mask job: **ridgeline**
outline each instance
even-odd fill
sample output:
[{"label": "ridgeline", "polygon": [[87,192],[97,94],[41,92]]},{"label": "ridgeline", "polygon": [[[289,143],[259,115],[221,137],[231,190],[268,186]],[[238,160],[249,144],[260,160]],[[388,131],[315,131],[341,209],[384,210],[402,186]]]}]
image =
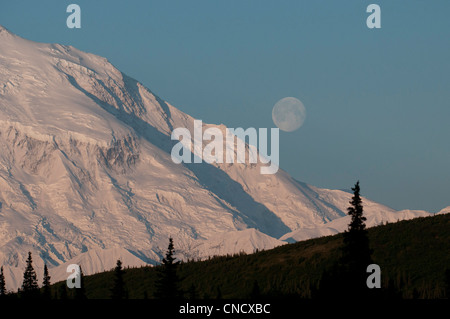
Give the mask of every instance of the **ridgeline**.
[{"label": "ridgeline", "polygon": [[[339,234],[285,245],[266,251],[228,256],[214,257],[204,261],[192,261],[181,263],[178,267],[178,275],[180,279],[180,286],[184,293],[184,297],[192,299],[239,298],[263,297],[272,298],[287,298],[292,297],[313,298],[319,282],[324,272],[332,266],[340,256],[343,236]],[[382,289],[390,289],[395,291],[395,296],[399,298],[448,298],[448,278],[445,271],[450,268],[450,214],[431,216],[368,228],[368,233],[373,261],[381,267]],[[124,276],[125,288],[129,299],[154,298],[158,267],[126,268]],[[87,299],[106,299],[111,297],[111,286],[114,279],[114,272],[111,271],[84,277]],[[52,286],[53,295],[57,297],[65,281]]]}]

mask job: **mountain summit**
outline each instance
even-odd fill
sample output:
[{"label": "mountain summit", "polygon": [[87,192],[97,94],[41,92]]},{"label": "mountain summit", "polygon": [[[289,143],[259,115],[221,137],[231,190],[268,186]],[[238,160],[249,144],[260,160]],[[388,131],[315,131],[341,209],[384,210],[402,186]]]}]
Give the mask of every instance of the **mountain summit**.
[{"label": "mountain summit", "polygon": [[[4,266],[10,290],[19,285],[27,252],[32,251],[38,273],[45,263],[61,276],[52,280],[64,280],[64,272],[55,270],[76,258],[86,274],[111,268],[115,259],[102,263],[100,256],[106,252],[124,259],[124,264],[158,263],[167,245],[169,236],[173,237],[179,257],[195,257],[271,248],[284,243],[280,238],[293,240],[341,231],[338,221],[344,217],[351,195],[343,191],[321,189],[296,181],[281,169],[275,175],[261,175],[257,165],[243,164],[175,164],[169,155],[174,144],[170,134],[176,127],[185,127],[192,131],[194,119],[158,97],[140,83],[116,69],[107,59],[65,45],[37,43],[20,38],[0,26],[0,264]],[[374,223],[422,216],[429,213],[411,211],[400,213],[364,198],[365,212]],[[216,127],[223,130],[225,126],[204,124],[204,127]],[[338,226],[326,227],[332,221]]]}]

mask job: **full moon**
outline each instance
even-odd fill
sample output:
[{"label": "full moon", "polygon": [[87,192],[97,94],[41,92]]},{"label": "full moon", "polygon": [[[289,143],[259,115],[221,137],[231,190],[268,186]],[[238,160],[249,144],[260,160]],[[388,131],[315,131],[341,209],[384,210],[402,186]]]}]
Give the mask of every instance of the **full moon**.
[{"label": "full moon", "polygon": [[306,110],[304,106],[301,101],[293,97],[286,97],[277,102],[274,106],[272,112],[272,118],[275,125],[280,129],[287,132],[291,132],[296,130],[302,126],[304,122],[306,115]]}]

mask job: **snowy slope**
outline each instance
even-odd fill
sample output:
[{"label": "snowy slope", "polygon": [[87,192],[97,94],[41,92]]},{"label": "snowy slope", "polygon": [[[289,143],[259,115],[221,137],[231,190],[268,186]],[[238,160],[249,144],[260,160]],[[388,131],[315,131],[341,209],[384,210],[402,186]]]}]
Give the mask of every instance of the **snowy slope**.
[{"label": "snowy slope", "polygon": [[443,209],[437,213],[435,214],[443,214],[450,213],[450,206],[447,207]]},{"label": "snowy slope", "polygon": [[[84,275],[90,275],[112,269],[116,266],[117,260],[121,260],[122,263],[128,267],[139,267],[149,265],[125,249],[121,248],[112,248],[110,249],[94,249],[80,254],[74,258],[56,267],[52,267],[49,271],[52,283],[66,280],[70,274],[67,271],[67,267],[71,264],[76,264],[81,266]],[[23,267],[4,267],[5,277],[9,289],[19,288],[23,280]],[[44,270],[44,264],[43,260],[39,258],[37,259],[33,258],[33,266],[36,272],[39,283],[43,282],[42,281]]]},{"label": "snowy slope", "polygon": [[[66,275],[58,269],[75,258],[87,258],[83,269],[86,274],[113,267],[119,251],[128,253],[124,264],[158,263],[166,248],[169,236],[173,237],[181,255],[201,257],[270,248],[284,243],[277,239],[293,232],[307,235],[293,235],[288,238],[305,238],[321,235],[323,226],[339,229],[328,223],[344,217],[351,195],[342,191],[321,189],[296,181],[281,169],[274,175],[260,175],[260,164],[174,164],[170,155],[172,147],[171,132],[178,127],[193,129],[194,119],[158,97],[138,82],[119,71],[104,58],[63,45],[38,43],[22,39],[0,26],[0,264],[6,266],[8,289],[19,287],[27,252],[31,250],[38,270],[47,264],[56,277]],[[385,214],[391,220],[402,219],[405,215],[366,199],[366,215]],[[203,123],[205,127],[216,127],[224,132],[226,126]]]},{"label": "snowy slope", "polygon": [[267,250],[287,243],[262,233],[255,229],[251,228],[243,230],[219,233],[210,237],[207,241],[193,241],[178,249],[178,254],[189,259],[204,259],[211,256],[230,255],[242,253],[253,253],[258,250]]}]

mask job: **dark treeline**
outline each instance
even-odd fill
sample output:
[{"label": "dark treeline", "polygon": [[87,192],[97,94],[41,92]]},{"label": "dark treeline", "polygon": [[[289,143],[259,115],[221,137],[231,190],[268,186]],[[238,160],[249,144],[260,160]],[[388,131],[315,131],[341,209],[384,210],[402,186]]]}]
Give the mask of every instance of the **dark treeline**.
[{"label": "dark treeline", "polygon": [[81,285],[80,289],[68,290],[66,285],[51,285],[51,277],[47,266],[45,263],[43,273],[42,286],[40,287],[38,283],[38,278],[33,266],[32,253],[29,251],[23,278],[23,283],[16,293],[7,290],[3,267],[0,268],[0,300],[23,300],[38,299],[42,300],[65,299],[86,299],[86,296],[84,286],[84,277],[80,266],[80,279]]},{"label": "dark treeline", "polygon": [[[429,299],[450,298],[450,214],[413,219],[366,229],[359,183],[353,189],[353,196],[348,210],[351,220],[347,230],[341,234],[313,239],[250,254],[243,253],[209,258],[202,261],[191,260],[186,262],[176,261],[174,241],[171,237],[165,256],[159,266],[124,269],[119,259],[114,270],[90,276],[81,276],[81,288],[68,289],[65,281],[50,285],[50,277],[46,266],[42,286],[38,287],[36,276],[32,266],[31,253],[28,258],[22,286],[18,293],[8,294],[4,286],[5,279],[2,268],[0,274],[0,298],[87,299],[239,299],[247,298],[256,299],[270,298],[275,299],[381,298],[386,299]],[[366,281],[369,275],[366,270],[369,264],[379,265],[381,272],[380,288],[368,289]]]},{"label": "dark treeline", "polygon": [[32,256],[32,252],[28,252],[28,257],[26,261],[26,267],[23,276],[23,282],[17,293],[7,291],[5,277],[3,267],[1,267],[0,272],[0,299],[44,299],[52,299],[51,290],[51,284],[50,280],[51,278],[48,271],[47,265],[44,265],[44,273],[42,281],[42,287],[40,288],[38,284],[37,276],[33,266]]}]

